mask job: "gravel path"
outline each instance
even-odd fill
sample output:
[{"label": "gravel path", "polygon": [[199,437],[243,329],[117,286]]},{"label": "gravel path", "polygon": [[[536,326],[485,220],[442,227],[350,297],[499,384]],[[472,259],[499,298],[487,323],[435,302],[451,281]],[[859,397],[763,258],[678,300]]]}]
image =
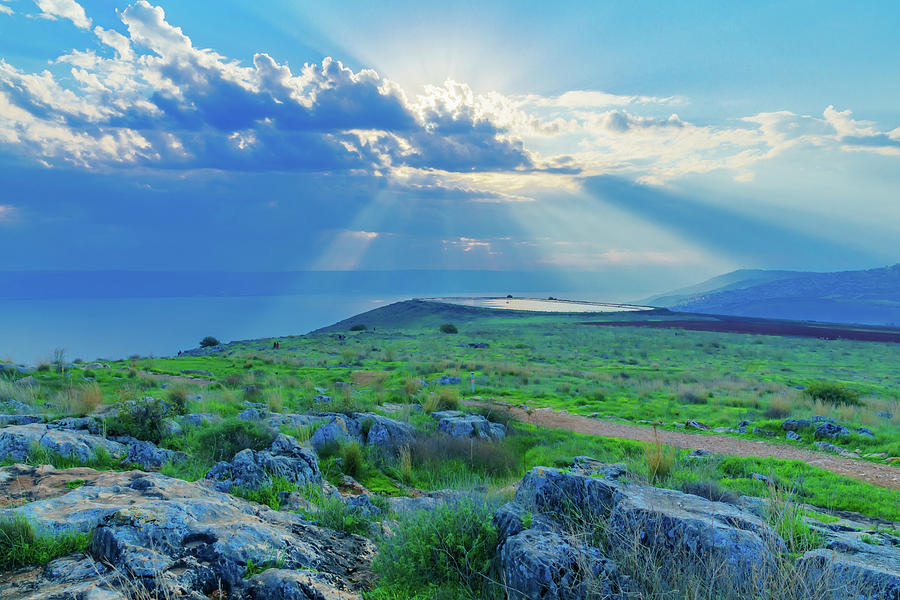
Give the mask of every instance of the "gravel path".
[{"label": "gravel path", "polygon": [[[900,490],[900,467],[884,464],[844,458],[784,444],[740,439],[724,435],[714,435],[687,433],[658,429],[657,434],[661,443],[680,448],[701,449],[724,455],[770,457],[782,459],[801,460],[807,463],[851,478],[887,488]],[[514,407],[504,407],[518,420],[549,428],[563,429],[584,434],[649,442],[654,441],[654,430],[649,427],[595,419],[573,414],[545,409],[537,409],[528,414],[525,410]],[[466,402],[473,405],[488,406],[482,403]]]}]

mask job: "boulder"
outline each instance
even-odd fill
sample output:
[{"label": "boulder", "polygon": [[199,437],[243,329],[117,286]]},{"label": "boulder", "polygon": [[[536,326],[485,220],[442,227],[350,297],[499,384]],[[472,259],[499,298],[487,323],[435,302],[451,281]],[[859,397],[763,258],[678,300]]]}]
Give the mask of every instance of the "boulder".
[{"label": "boulder", "polygon": [[222,421],[222,417],[218,415],[209,413],[193,413],[184,416],[181,420],[182,425],[185,425],[193,427],[198,427],[207,423],[217,423]]},{"label": "boulder", "polygon": [[489,422],[486,418],[479,415],[466,415],[460,416],[442,418],[438,423],[437,429],[455,438],[475,438],[493,440],[502,439],[505,435],[505,428],[502,424]]},{"label": "boulder", "polygon": [[0,430],[0,460],[9,459],[16,461],[24,461],[32,445],[38,444],[50,452],[88,462],[95,458],[97,449],[103,449],[113,456],[119,458],[123,457],[128,449],[123,445],[83,431],[75,431],[63,429],[52,429],[46,425],[34,423],[34,424],[8,426]]},{"label": "boulder", "polygon": [[874,435],[872,431],[868,428],[864,427],[860,427],[855,429],[856,433],[861,436],[869,439],[873,439]]},{"label": "boulder", "polygon": [[335,575],[311,570],[299,571],[277,568],[264,570],[249,580],[245,596],[247,600],[359,600],[363,597],[351,588],[345,581]]},{"label": "boulder", "polygon": [[[91,553],[99,574],[107,563],[128,578],[129,590],[149,586],[161,597],[200,599],[223,589],[233,600],[253,598],[353,598],[338,594],[358,592],[375,549],[365,538],[320,528],[291,513],[278,512],[217,491],[202,483],[180,481],[156,473],[106,472],[84,486],[55,498],[45,499],[1,512],[3,516],[22,514],[38,528],[48,530],[75,529],[94,532]],[[86,573],[93,565],[85,564],[69,570],[56,569],[56,574],[44,569],[39,581],[41,591],[57,586],[66,573]],[[260,574],[249,580],[243,578],[248,564],[265,565],[276,561],[287,573]],[[291,577],[315,572],[317,587],[297,587]],[[115,581],[98,575],[92,580],[95,588],[111,591]],[[111,600],[117,596],[79,596],[68,593],[57,597]],[[6,597],[23,597],[23,593],[14,594],[17,583],[13,581]],[[86,590],[93,584],[90,580],[78,584]],[[317,591],[318,595],[302,596],[309,588]]]},{"label": "boulder", "polygon": [[0,427],[8,425],[26,425],[34,423],[42,423],[46,420],[43,415],[23,414],[4,414],[0,416]]},{"label": "boulder", "polygon": [[265,414],[265,409],[261,409],[254,407],[249,407],[239,413],[237,416],[238,419],[250,421],[258,421],[264,418]]},{"label": "boulder", "polygon": [[812,426],[812,421],[805,419],[787,419],[781,423],[782,429],[786,431],[796,431],[807,428]]},{"label": "boulder", "polygon": [[457,503],[464,499],[473,497],[472,493],[463,492],[455,490],[438,490],[436,491],[428,492],[416,497],[397,496],[387,498],[389,508],[392,512],[400,514],[421,511],[429,511],[444,505]]},{"label": "boulder", "polygon": [[846,427],[829,422],[821,422],[815,429],[814,437],[818,440],[825,438],[832,439],[849,436],[850,432]]},{"label": "boulder", "polygon": [[80,430],[85,430],[93,434],[97,435],[103,432],[103,423],[99,418],[90,416],[88,417],[69,417],[58,419],[52,422],[50,426],[63,429]]},{"label": "boulder", "polygon": [[443,375],[438,381],[438,385],[457,385],[461,383],[461,378],[457,376],[453,376]]},{"label": "boulder", "polygon": [[152,443],[147,441],[136,440],[129,444],[126,458],[126,462],[137,465],[142,469],[147,470],[157,470],[169,462],[178,463],[187,459],[188,455],[183,452],[172,451],[172,450],[159,448]]},{"label": "boulder", "polygon": [[895,600],[900,598],[900,550],[887,546],[878,546],[866,544],[867,548],[857,552],[849,552],[843,548],[839,550],[830,548],[813,550],[804,554],[797,562],[797,570],[800,575],[799,584],[803,597],[812,597],[822,600],[842,600],[850,597],[856,600]]},{"label": "boulder", "polygon": [[579,542],[573,537],[565,537],[556,531],[535,528],[523,531],[508,538],[502,546],[499,559],[502,580],[506,588],[507,598],[521,600],[541,599],[546,600],[580,600],[590,598],[602,598],[610,600],[624,600],[630,597],[631,582],[627,576],[622,575],[614,562],[603,556],[599,549]]},{"label": "boulder", "polygon": [[353,413],[353,417],[360,425],[361,432],[365,423],[370,420],[370,425],[364,442],[368,445],[383,449],[392,449],[412,442],[415,435],[415,428],[407,423],[372,413]]},{"label": "boulder", "polygon": [[310,440],[311,445],[317,450],[330,445],[345,443],[352,440],[360,441],[361,431],[361,426],[356,420],[343,415],[325,415],[330,418],[326,423],[319,427],[313,435]]},{"label": "boulder", "polygon": [[310,483],[321,483],[321,476],[316,455],[309,449],[304,447],[294,438],[280,433],[267,450],[257,452],[251,449],[244,449],[236,454],[231,462],[220,462],[213,466],[204,478],[213,481],[217,490],[229,491],[234,487],[256,489],[272,484],[271,476],[282,477],[300,486]]},{"label": "boulder", "polygon": [[795,441],[802,441],[802,437],[794,431],[787,431],[785,435],[786,439],[792,440]]}]

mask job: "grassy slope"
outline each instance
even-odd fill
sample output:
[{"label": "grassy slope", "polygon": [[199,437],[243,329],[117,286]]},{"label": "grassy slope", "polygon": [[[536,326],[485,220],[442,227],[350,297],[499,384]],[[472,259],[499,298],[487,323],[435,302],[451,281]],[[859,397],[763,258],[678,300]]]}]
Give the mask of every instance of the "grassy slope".
[{"label": "grassy slope", "polygon": [[[633,420],[699,420],[711,426],[732,426],[747,418],[764,428],[777,429],[783,417],[828,414],[849,424],[869,426],[876,433],[873,441],[855,435],[845,446],[900,455],[900,378],[900,345],[629,328],[609,329],[576,325],[586,316],[503,312],[411,301],[371,311],[307,336],[279,338],[281,350],[272,350],[273,339],[233,342],[224,352],[205,357],[143,358],[109,363],[110,369],[75,369],[66,376],[49,371],[34,374],[43,383],[34,400],[59,406],[59,396],[71,387],[97,385],[105,403],[145,396],[165,397],[173,389],[142,375],[146,372],[177,375],[186,370],[208,370],[217,382],[212,388],[189,388],[189,410],[232,416],[244,408],[244,400],[268,403],[275,411],[370,409],[383,402],[428,401],[432,391],[451,396],[468,393],[467,373],[475,372],[478,395],[536,407],[547,406],[584,414],[614,415]],[[671,485],[696,477],[712,478],[726,486],[748,492],[765,493],[749,476],[754,471],[770,471],[786,481],[805,479],[809,502],[900,519],[900,495],[786,462],[737,459],[740,468],[729,461],[721,468],[696,475],[687,465]],[[564,462],[581,453],[615,460],[628,447],[628,461],[639,471],[643,462],[643,447],[562,433],[530,431],[510,439],[507,450],[524,466]],[[437,465],[439,476],[426,476],[426,465],[413,466],[410,483],[425,487],[475,482],[486,477],[497,486],[521,475],[521,471],[498,473],[476,469],[464,457]],[[794,387],[818,380],[838,381],[867,397],[863,408],[836,408],[813,403]],[[372,489],[399,494],[396,465],[381,465],[369,461],[360,478]],[[431,383],[442,374],[462,376],[460,386],[439,387]],[[191,451],[196,433],[165,444]],[[192,478],[202,473],[205,465],[191,465],[173,474]],[[445,321],[458,325],[459,335],[443,335],[436,330]],[[333,399],[325,404],[312,401],[322,387]],[[355,381],[355,391],[348,394],[335,385],[341,381]],[[417,426],[434,428],[427,417],[410,415]],[[467,348],[466,342],[487,342],[489,349]],[[369,332],[348,332],[357,323],[368,325]],[[636,316],[603,314],[603,319],[628,319]],[[812,444],[811,432],[804,432],[803,446]],[[891,420],[876,415],[880,411],[894,413]],[[335,332],[346,334],[343,341],[328,334]],[[14,394],[30,393],[9,385]],[[311,432],[290,432],[304,438]],[[677,318],[658,312],[657,318]],[[325,459],[325,468],[338,463]]]}]

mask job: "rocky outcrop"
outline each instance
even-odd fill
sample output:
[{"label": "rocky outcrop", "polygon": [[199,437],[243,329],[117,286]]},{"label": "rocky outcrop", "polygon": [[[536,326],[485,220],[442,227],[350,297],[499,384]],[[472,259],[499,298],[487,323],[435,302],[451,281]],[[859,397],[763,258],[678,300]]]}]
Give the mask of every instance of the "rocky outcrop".
[{"label": "rocky outcrop", "polygon": [[47,425],[34,423],[34,424],[8,426],[0,430],[0,460],[9,459],[22,462],[27,457],[32,446],[37,445],[50,452],[64,456],[75,458],[82,462],[86,463],[95,458],[98,449],[104,450],[116,458],[123,458],[128,451],[124,445],[84,431],[53,428]]},{"label": "rocky outcrop", "polygon": [[322,414],[317,417],[328,420],[317,429],[310,440],[311,445],[318,450],[329,445],[340,444],[353,441],[385,450],[390,450],[412,442],[415,434],[415,429],[407,423],[372,413],[352,413],[351,415],[337,414]]},{"label": "rocky outcrop", "polygon": [[204,478],[215,481],[215,487],[222,491],[229,491],[233,488],[257,489],[271,484],[273,476],[282,477],[293,483],[301,486],[312,483],[320,483],[322,478],[315,453],[301,445],[295,438],[280,433],[267,449],[257,452],[251,449],[245,449],[237,453],[230,462],[220,462],[213,466]]},{"label": "rocky outcrop", "polygon": [[815,550],[806,553],[797,561],[797,571],[801,574],[800,585],[802,593],[808,597],[823,600],[843,600],[847,598],[862,600],[900,600],[900,549],[866,544],[867,548],[861,551],[853,552],[828,548]]},{"label": "rocky outcrop", "polygon": [[[157,591],[159,597],[202,599],[221,593],[236,600],[264,598],[355,598],[361,582],[365,578],[374,549],[372,543],[361,537],[322,529],[291,513],[277,512],[215,490],[207,484],[180,481],[156,473],[124,472],[104,472],[83,486],[62,495],[1,512],[5,516],[14,513],[22,515],[40,529],[94,531],[90,557],[61,565],[52,563],[32,576],[0,582],[0,598],[57,598],[47,590],[66,589],[66,598],[117,600],[123,591],[146,587]],[[249,564],[278,566],[248,579],[243,579]],[[110,577],[106,565],[115,565],[117,575]]]},{"label": "rocky outcrop", "polygon": [[[746,585],[748,594],[760,591],[776,564],[776,555],[785,545],[762,519],[726,503],[715,502],[680,492],[621,482],[625,470],[609,465],[605,476],[602,467],[594,461],[592,474],[577,474],[539,466],[525,476],[516,494],[516,504],[523,510],[533,511],[532,527],[526,527],[524,521],[520,533],[509,507],[495,515],[495,525],[507,539],[502,543],[499,558],[505,581],[525,598],[585,598],[598,590],[602,597],[625,597],[631,584],[616,565],[616,554],[638,556],[675,574],[708,580],[712,591]],[[592,531],[604,531],[607,546],[614,554],[605,557],[598,548],[577,540],[590,539]],[[701,573],[696,565],[715,565],[715,577],[710,579],[712,573]]]},{"label": "rocky outcrop", "polygon": [[460,411],[449,410],[447,411],[439,411],[431,413],[432,418],[437,420],[437,430],[455,438],[464,439],[472,438],[490,440],[498,440],[503,438],[507,432],[504,424],[494,423],[482,416],[473,414],[466,414]]}]

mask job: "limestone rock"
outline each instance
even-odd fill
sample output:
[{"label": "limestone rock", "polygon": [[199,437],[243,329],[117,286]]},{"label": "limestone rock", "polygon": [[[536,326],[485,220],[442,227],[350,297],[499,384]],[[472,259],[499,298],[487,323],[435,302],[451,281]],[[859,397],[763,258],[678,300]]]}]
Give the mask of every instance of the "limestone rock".
[{"label": "limestone rock", "polygon": [[123,457],[128,449],[123,445],[83,431],[75,431],[63,429],[53,429],[44,424],[31,424],[10,426],[0,429],[0,460],[10,458],[16,461],[24,461],[32,444],[38,444],[47,450],[61,455],[73,457],[83,462],[87,462],[95,457],[97,448],[105,450],[115,457]]}]

